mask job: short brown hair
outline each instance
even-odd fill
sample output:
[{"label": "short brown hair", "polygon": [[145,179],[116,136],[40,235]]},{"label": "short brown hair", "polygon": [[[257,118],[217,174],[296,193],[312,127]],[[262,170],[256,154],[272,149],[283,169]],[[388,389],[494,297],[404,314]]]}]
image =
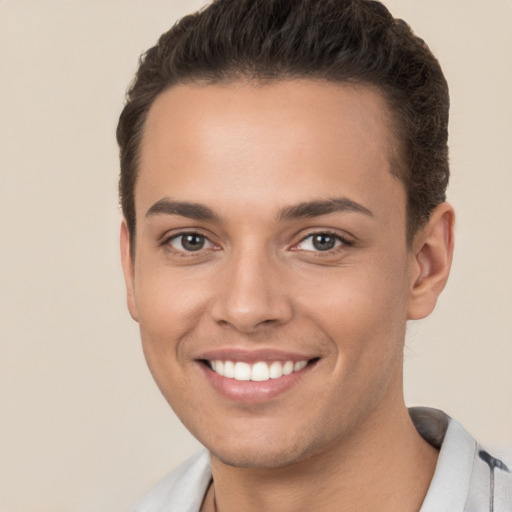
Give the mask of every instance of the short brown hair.
[{"label": "short brown hair", "polygon": [[138,71],[127,93],[127,101],[121,114],[117,130],[121,168],[119,188],[121,205],[132,240],[136,225],[134,196],[141,140],[146,116],[156,97],[170,87],[178,83],[201,81],[212,83],[239,79],[270,80],[303,78],[322,79],[337,83],[347,82],[375,86],[385,96],[395,123],[393,127],[399,147],[399,155],[393,172],[403,181],[407,192],[407,230],[409,242],[417,230],[427,221],[433,209],[444,200],[449,177],[448,150],[447,146],[449,101],[448,86],[438,62],[422,39],[418,38],[404,21],[394,18],[380,2],[369,0],[215,0],[205,8],[180,20],[141,57]]}]

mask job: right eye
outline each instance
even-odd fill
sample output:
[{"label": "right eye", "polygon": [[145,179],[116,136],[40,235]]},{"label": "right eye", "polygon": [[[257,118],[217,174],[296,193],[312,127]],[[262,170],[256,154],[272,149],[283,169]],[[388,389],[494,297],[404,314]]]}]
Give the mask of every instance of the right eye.
[{"label": "right eye", "polygon": [[214,247],[214,244],[208,240],[205,236],[197,233],[184,233],[176,235],[169,238],[166,243],[171,246],[174,250],[182,252],[195,252],[199,251],[203,249],[209,249]]}]

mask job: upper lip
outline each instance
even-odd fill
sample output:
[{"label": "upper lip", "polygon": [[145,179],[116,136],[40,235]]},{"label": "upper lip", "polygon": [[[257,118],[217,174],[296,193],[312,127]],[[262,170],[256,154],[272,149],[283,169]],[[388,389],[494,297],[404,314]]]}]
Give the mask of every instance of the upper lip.
[{"label": "upper lip", "polygon": [[255,349],[251,350],[239,348],[220,348],[206,351],[201,353],[196,359],[214,361],[214,360],[244,362],[249,363],[253,363],[261,361],[279,361],[283,362],[290,361],[294,362],[311,360],[319,356],[309,354],[289,352],[273,349]]}]

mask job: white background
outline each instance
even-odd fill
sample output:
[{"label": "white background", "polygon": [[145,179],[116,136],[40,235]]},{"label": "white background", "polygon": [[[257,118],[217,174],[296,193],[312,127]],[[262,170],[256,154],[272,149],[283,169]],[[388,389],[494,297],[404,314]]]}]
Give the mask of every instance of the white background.
[{"label": "white background", "polygon": [[[5,512],[125,512],[166,472],[197,449],[197,444],[182,427],[159,394],[145,366],[136,325],[126,312],[122,276],[118,257],[117,152],[114,134],[126,87],[136,69],[138,55],[153,44],[175,19],[203,4],[192,0],[0,0],[0,511]],[[476,437],[490,444],[512,444],[512,94],[512,0],[390,0],[386,3],[396,16],[405,18],[428,43],[441,61],[452,89],[451,149],[452,177],[449,196],[458,211],[457,243],[453,275],[434,315],[428,320],[409,326],[406,354],[406,392],[408,403],[436,405],[459,419]]]}]

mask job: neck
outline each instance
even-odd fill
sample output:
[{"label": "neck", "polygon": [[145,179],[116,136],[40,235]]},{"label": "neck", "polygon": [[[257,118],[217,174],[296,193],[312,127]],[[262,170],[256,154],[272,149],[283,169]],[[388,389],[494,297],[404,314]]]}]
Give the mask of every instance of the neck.
[{"label": "neck", "polygon": [[205,500],[204,511],[213,510],[220,512],[253,512],[264,510],[275,512],[329,511],[343,509],[359,512],[374,510],[400,512],[414,512],[420,509],[435,469],[438,452],[420,437],[409,417],[403,400],[393,408],[392,415],[387,404],[383,415],[378,409],[359,425],[355,433],[324,452],[289,466],[280,468],[239,468],[225,465],[212,454],[213,485]]}]

